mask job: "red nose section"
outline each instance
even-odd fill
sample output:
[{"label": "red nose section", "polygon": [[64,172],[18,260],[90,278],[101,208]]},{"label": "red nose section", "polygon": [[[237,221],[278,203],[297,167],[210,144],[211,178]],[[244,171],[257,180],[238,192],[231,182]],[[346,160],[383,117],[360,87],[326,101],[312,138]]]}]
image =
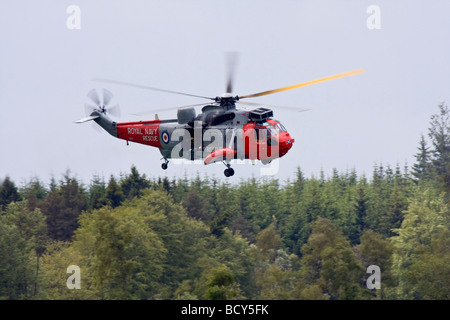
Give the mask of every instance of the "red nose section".
[{"label": "red nose section", "polygon": [[292,146],[295,140],[291,137],[289,133],[286,132],[279,135],[279,142],[280,148],[279,152],[281,158],[283,156],[292,148]]}]

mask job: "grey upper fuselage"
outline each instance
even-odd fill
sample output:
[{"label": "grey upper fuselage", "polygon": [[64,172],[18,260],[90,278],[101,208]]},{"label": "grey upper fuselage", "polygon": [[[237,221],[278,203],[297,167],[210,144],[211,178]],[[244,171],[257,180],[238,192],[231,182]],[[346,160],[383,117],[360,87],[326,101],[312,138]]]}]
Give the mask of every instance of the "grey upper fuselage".
[{"label": "grey upper fuselage", "polygon": [[[161,136],[161,147],[160,150],[163,157],[168,159],[173,157],[172,151],[175,146],[180,143],[180,135],[188,133],[192,140],[192,146],[197,145],[199,150],[192,149],[191,160],[197,159],[201,159],[203,155],[201,153],[209,141],[214,141],[215,138],[208,137],[208,133],[213,135],[219,131],[223,137],[221,143],[223,147],[227,147],[234,132],[239,129],[242,129],[250,120],[248,115],[250,111],[242,110],[237,110],[234,106],[226,107],[215,105],[207,105],[202,108],[202,112],[192,118],[188,121],[180,121],[180,116],[176,119],[166,120],[162,120],[159,126],[160,136],[165,132],[170,137],[167,144]],[[233,142],[232,148],[237,149],[236,144]]]}]

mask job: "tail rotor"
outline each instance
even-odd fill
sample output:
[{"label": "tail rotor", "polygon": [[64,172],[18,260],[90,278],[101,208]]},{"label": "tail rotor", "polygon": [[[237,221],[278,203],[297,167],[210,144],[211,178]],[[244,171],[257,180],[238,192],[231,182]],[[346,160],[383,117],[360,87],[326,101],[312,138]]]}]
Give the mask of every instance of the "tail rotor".
[{"label": "tail rotor", "polygon": [[109,114],[115,117],[120,118],[120,108],[118,104],[111,105],[111,101],[113,100],[113,93],[103,87],[101,96],[99,95],[97,90],[95,89],[90,90],[87,95],[94,104],[94,105],[90,104],[86,104],[86,111],[91,113],[95,111],[104,114]]},{"label": "tail rotor", "polygon": [[103,88],[99,96],[99,92],[95,89],[90,90],[87,95],[90,101],[85,104],[85,111],[86,117],[75,122],[80,123],[96,119],[100,117],[100,115],[110,115],[116,118],[120,118],[120,108],[118,104],[112,104],[113,100],[114,100],[112,92],[108,90]]}]

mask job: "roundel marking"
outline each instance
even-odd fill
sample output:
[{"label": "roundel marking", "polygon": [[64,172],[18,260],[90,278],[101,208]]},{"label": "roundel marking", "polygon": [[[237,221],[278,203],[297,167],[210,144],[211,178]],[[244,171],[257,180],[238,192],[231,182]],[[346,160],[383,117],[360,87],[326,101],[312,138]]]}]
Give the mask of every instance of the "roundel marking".
[{"label": "roundel marking", "polygon": [[167,131],[163,131],[162,134],[162,139],[165,144],[168,144],[170,139],[169,135]]}]

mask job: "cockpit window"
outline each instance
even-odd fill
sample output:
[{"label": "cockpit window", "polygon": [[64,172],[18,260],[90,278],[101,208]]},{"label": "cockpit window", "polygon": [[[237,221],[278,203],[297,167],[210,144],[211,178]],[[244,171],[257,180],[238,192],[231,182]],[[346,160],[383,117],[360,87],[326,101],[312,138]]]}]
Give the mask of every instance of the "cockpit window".
[{"label": "cockpit window", "polygon": [[267,128],[271,135],[275,135],[274,136],[279,134],[280,132],[280,128],[275,124],[276,125],[268,126]]},{"label": "cockpit window", "polygon": [[278,122],[277,124],[280,128],[282,132],[286,132],[287,131],[285,127],[280,123]]},{"label": "cockpit window", "polygon": [[269,122],[264,122],[255,127],[255,131],[256,139],[259,141],[269,139],[272,137],[270,136],[275,136],[281,133],[281,132],[285,132],[287,131],[283,125],[279,122],[275,120],[276,124],[272,124]]}]

